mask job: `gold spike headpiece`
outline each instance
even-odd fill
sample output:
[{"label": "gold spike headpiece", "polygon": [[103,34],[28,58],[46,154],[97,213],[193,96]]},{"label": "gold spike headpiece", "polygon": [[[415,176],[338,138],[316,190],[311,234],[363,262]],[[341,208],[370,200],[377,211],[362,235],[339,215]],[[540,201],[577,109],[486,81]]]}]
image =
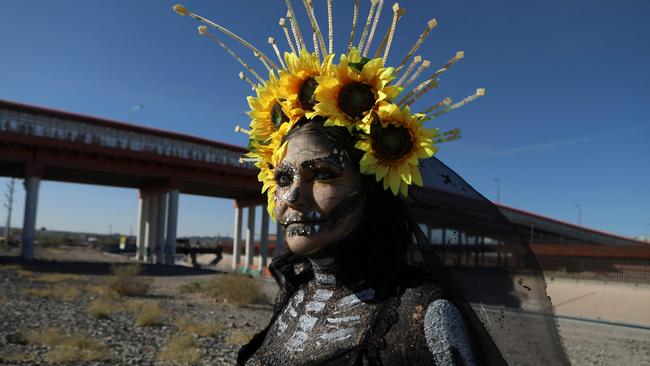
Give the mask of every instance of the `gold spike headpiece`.
[{"label": "gold spike headpiece", "polygon": [[[240,72],[238,76],[252,87],[255,95],[248,97],[250,130],[236,126],[236,131],[248,134],[250,151],[244,160],[253,161],[260,170],[258,178],[263,184],[262,191],[268,194],[268,212],[274,217],[276,183],[274,169],[283,158],[286,151],[285,136],[301,119],[324,119],[324,126],[343,126],[356,138],[355,147],[364,153],[360,161],[360,173],[372,175],[395,194],[401,193],[406,196],[410,184],[423,185],[418,160],[429,158],[437,152],[438,144],[460,138],[460,129],[452,129],[442,133],[436,128],[426,128],[423,123],[470,102],[485,94],[485,89],[479,88],[476,93],[454,104],[448,97],[418,113],[411,113],[410,106],[432,89],[438,86],[440,75],[465,56],[461,50],[430,76],[422,79],[420,75],[429,67],[430,61],[414,55],[437,24],[436,19],[431,19],[396,69],[386,65],[397,25],[406,12],[397,2],[393,6],[390,26],[376,50],[372,59],[368,57],[383,6],[384,0],[370,0],[370,7],[357,47],[353,47],[360,1],[354,0],[352,29],[344,53],[340,55],[338,65],[334,61],[332,0],[327,0],[327,45],[321,30],[312,0],[302,0],[310,25],[308,36],[304,37],[290,0],[285,0],[287,13],[278,21],[289,50],[282,55],[275,37],[269,36],[268,43],[279,62],[279,66],[271,58],[229,29],[189,11],[179,4],[173,6],[173,10],[183,16],[188,16],[204,24],[199,27],[199,34],[208,37],[235,58],[250,75]],[[220,39],[207,29],[214,29],[247,48],[269,73],[267,81]],[[308,51],[305,39],[313,41],[313,52]]]}]

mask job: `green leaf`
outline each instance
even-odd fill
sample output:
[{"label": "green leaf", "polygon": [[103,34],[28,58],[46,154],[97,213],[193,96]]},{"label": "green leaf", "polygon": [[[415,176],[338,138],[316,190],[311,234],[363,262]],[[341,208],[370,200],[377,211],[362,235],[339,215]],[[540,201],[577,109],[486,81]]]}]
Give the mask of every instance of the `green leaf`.
[{"label": "green leaf", "polygon": [[362,57],[361,61],[358,63],[349,63],[349,65],[358,71],[361,72],[363,68],[371,59],[370,59],[366,57]]}]

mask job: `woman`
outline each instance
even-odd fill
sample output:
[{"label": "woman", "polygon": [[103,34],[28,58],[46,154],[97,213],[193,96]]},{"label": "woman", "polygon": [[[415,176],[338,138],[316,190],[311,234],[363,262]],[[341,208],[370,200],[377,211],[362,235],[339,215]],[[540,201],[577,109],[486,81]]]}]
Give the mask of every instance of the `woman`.
[{"label": "woman", "polygon": [[461,311],[467,305],[434,282],[431,276],[408,262],[406,256],[416,228],[405,210],[403,201],[377,184],[374,178],[359,174],[360,151],[354,148],[351,136],[343,127],[323,127],[322,121],[312,120],[295,127],[286,137],[287,145],[286,156],[276,169],[277,197],[276,215],[285,230],[288,252],[274,259],[271,269],[280,286],[273,317],[268,327],[240,351],[238,363],[249,365],[309,365],[320,364],[355,365],[360,364],[471,365],[484,363],[484,351],[478,344],[477,331],[468,327]]},{"label": "woman", "polygon": [[[438,84],[440,75],[465,56],[462,50],[425,80],[417,80],[429,62],[414,54],[437,22],[431,19],[398,67],[385,67],[397,22],[405,12],[395,3],[390,27],[371,57],[370,48],[379,15],[372,19],[375,8],[381,9],[383,0],[372,0],[358,47],[352,47],[359,4],[356,0],[349,44],[336,65],[333,52],[331,1],[327,1],[329,31],[327,48],[310,0],[303,1],[312,27],[313,52],[309,52],[290,0],[286,0],[288,24],[284,17],[279,21],[291,50],[282,57],[273,37],[268,38],[280,64],[226,28],[176,5],[173,10],[207,24],[199,27],[199,33],[210,38],[236,58],[249,73],[239,75],[252,86],[257,95],[249,97],[250,130],[236,129],[249,135],[249,158],[258,169],[263,192],[267,192],[269,214],[284,226],[287,248],[269,266],[280,287],[269,325],[239,351],[239,365],[391,365],[566,364],[543,278],[529,249],[494,206],[433,157],[440,143],[459,138],[458,128],[442,133],[424,124],[485,94],[483,89],[453,105],[449,97],[414,114],[410,107]],[[463,252],[457,246],[453,260],[441,259],[425,243],[434,242],[431,227],[442,228],[441,244],[448,244],[447,229],[454,228],[458,244],[469,236],[480,237],[481,251],[499,259],[495,267],[466,270],[462,265]],[[270,71],[266,81],[222,41],[207,31],[209,26],[242,44]],[[516,258],[517,268],[509,268],[500,261],[502,251],[505,258]],[[427,239],[415,222],[427,225]]]}]

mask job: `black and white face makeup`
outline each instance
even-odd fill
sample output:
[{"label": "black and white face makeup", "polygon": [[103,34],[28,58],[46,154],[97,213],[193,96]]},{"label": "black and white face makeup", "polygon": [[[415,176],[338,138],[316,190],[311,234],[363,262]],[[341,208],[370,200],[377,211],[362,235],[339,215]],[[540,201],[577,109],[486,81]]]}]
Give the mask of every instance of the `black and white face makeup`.
[{"label": "black and white face makeup", "polygon": [[350,162],[347,154],[339,149],[331,148],[332,143],[324,133],[302,133],[298,131],[288,142],[285,158],[276,169],[276,216],[285,229],[285,237],[289,249],[296,254],[307,255],[315,253],[326,246],[343,238],[353,230],[360,222],[365,200],[359,173]]}]

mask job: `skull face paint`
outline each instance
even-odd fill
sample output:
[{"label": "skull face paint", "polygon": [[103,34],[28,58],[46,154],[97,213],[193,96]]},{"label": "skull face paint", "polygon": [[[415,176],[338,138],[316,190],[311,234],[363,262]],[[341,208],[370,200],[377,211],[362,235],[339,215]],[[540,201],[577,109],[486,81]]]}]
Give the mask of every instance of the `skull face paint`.
[{"label": "skull face paint", "polygon": [[298,131],[288,142],[285,158],[277,167],[275,177],[277,185],[276,196],[276,216],[285,229],[286,242],[290,250],[296,254],[307,255],[314,253],[330,244],[343,238],[353,230],[360,222],[366,197],[362,193],[362,185],[358,170],[354,169],[346,153],[339,148],[332,148],[333,142],[323,133],[302,133]]}]

